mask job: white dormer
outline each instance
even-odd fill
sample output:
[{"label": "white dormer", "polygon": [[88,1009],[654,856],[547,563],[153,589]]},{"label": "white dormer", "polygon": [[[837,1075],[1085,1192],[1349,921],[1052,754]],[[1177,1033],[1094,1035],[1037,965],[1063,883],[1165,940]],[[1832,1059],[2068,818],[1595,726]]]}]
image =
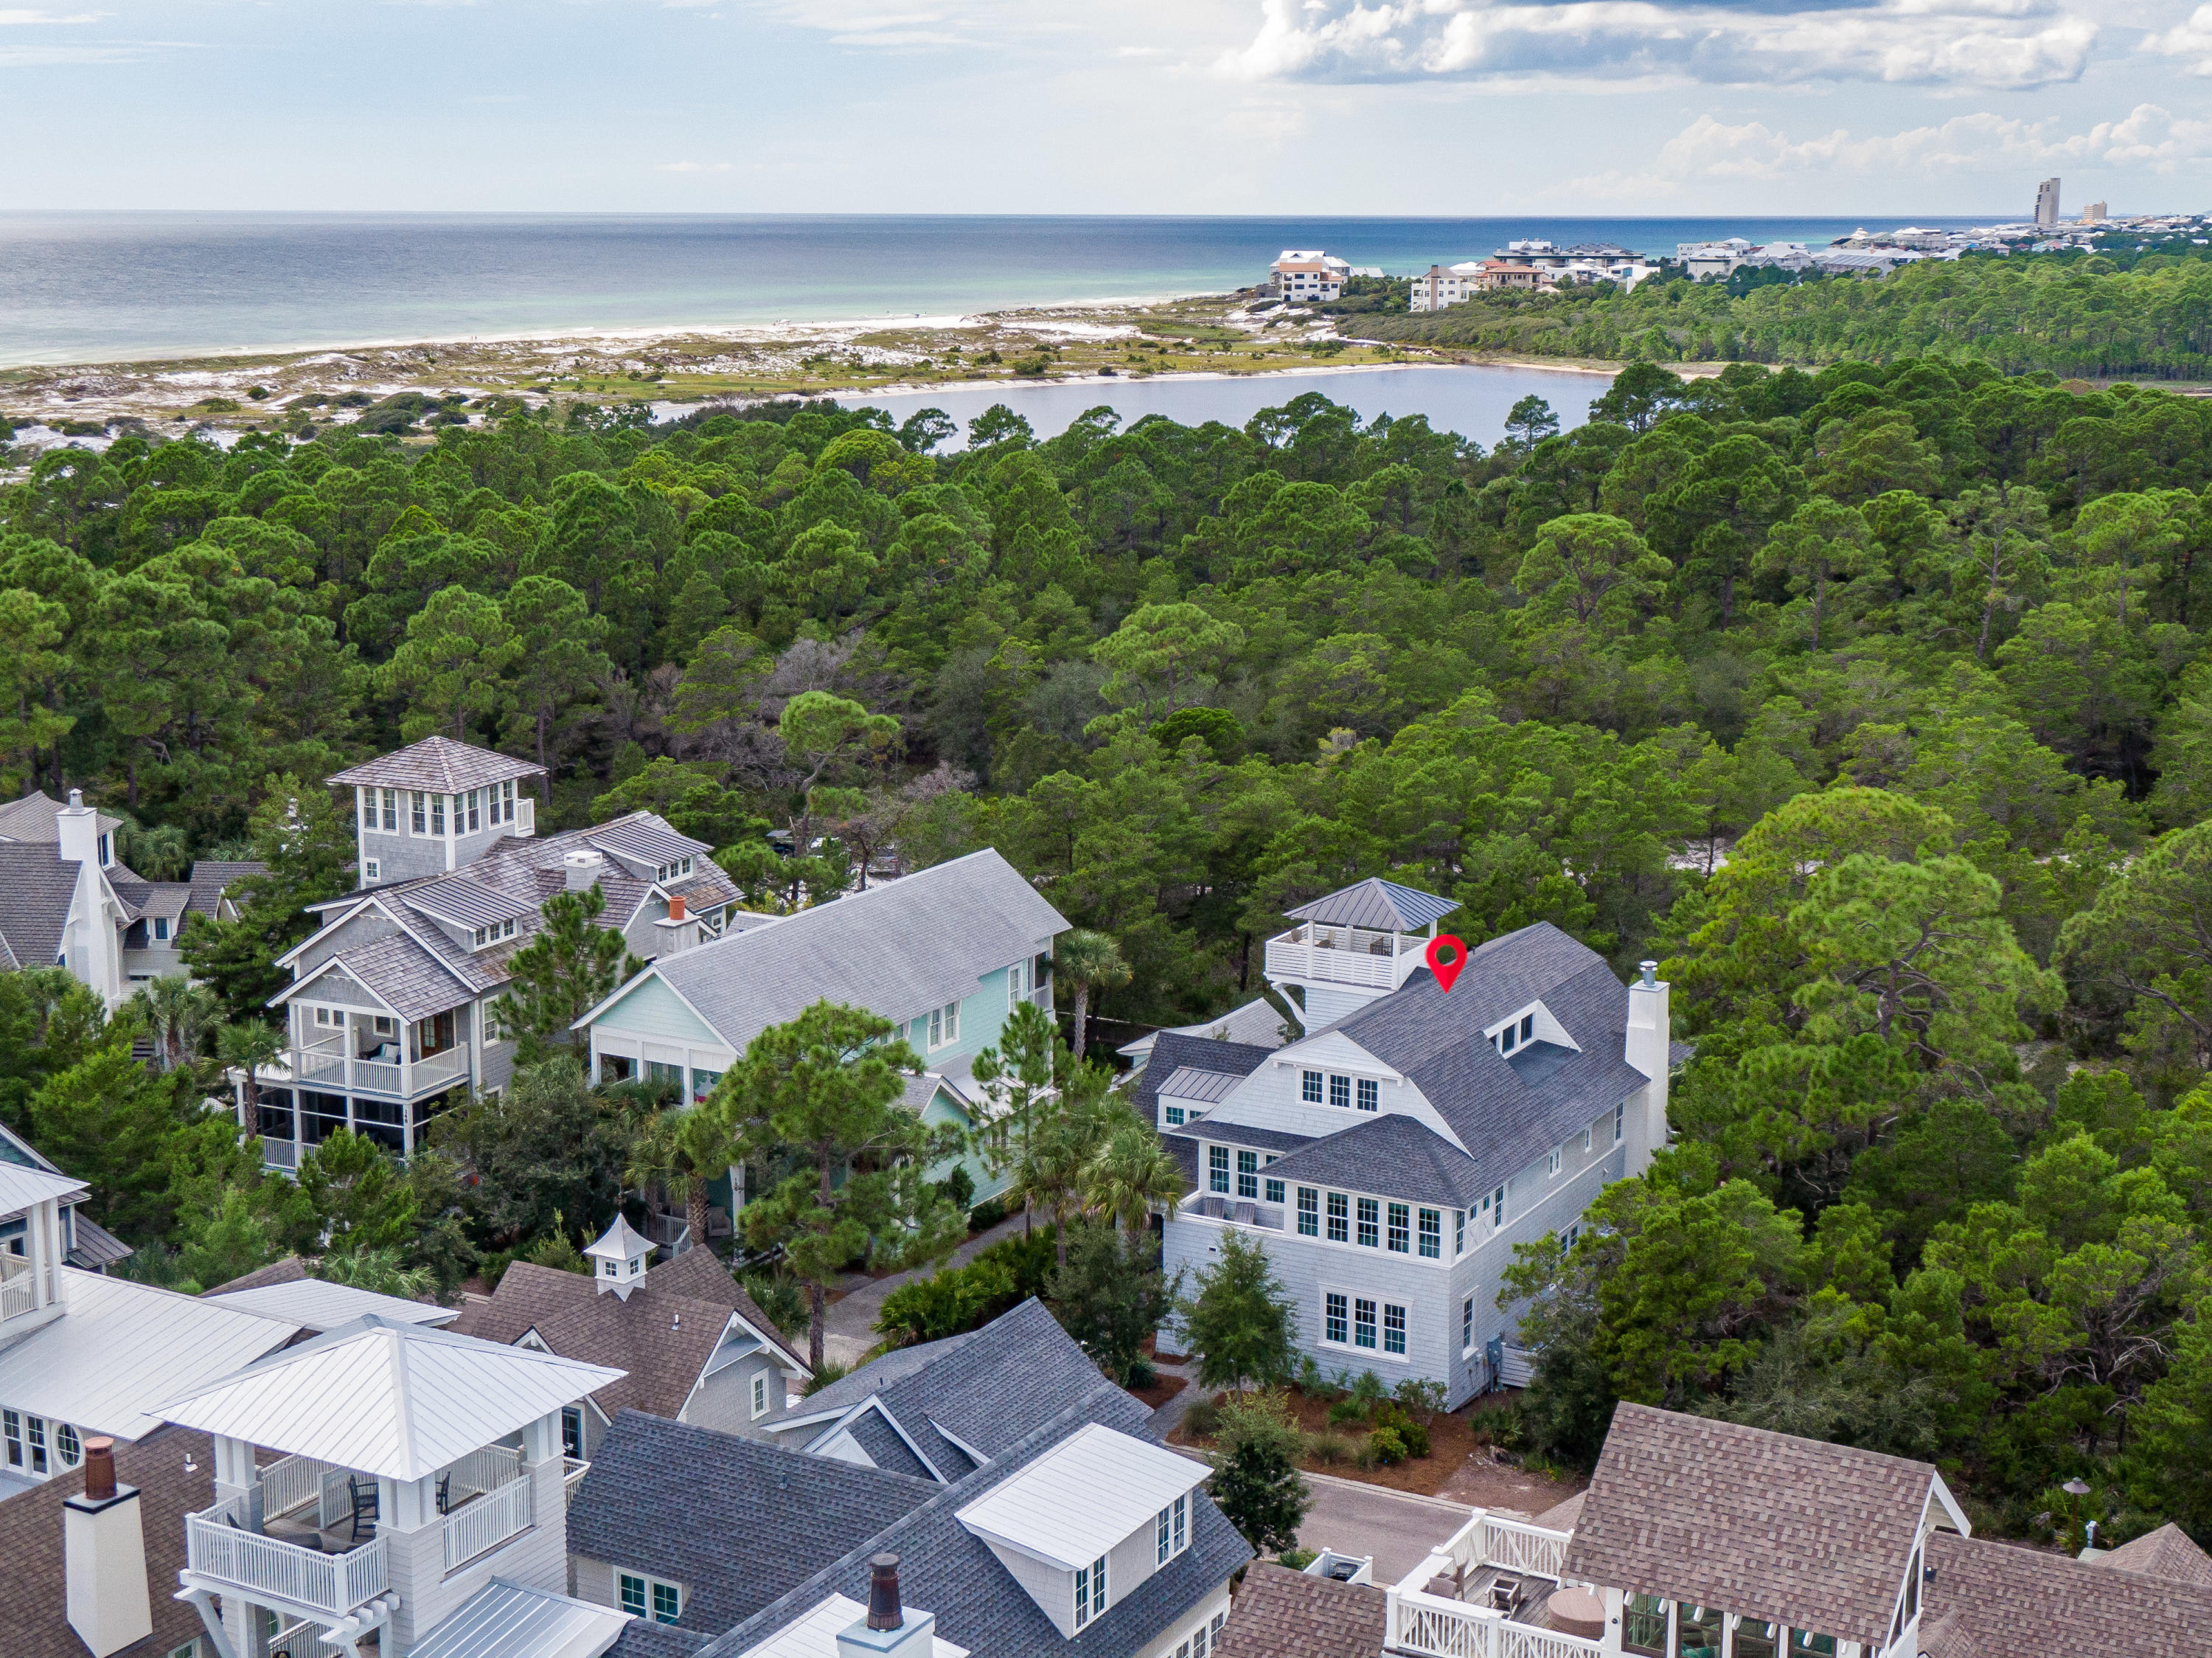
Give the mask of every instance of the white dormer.
[{"label": "white dormer", "polygon": [[1572,1051],[1581,1051],[1580,1045],[1540,1000],[1533,1001],[1508,1016],[1485,1027],[1484,1035],[1494,1050],[1510,1058],[1533,1043],[1542,1042]]},{"label": "white dormer", "polygon": [[581,1253],[592,1263],[595,1285],[601,1292],[611,1292],[623,1301],[641,1282],[647,1269],[647,1259],[657,1247],[631,1228],[620,1212],[602,1236]]},{"label": "white dormer", "polygon": [[1212,1472],[1206,1465],[1094,1423],[1086,1426],[957,1512],[961,1524],[986,1544],[1065,1637],[1073,1638],[1190,1545],[1193,1494]]}]

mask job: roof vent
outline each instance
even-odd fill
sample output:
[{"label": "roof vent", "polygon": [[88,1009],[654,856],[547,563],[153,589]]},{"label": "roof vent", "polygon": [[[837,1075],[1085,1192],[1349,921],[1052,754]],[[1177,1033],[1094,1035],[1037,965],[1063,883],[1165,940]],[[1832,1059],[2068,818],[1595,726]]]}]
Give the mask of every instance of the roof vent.
[{"label": "roof vent", "polygon": [[579,893],[587,891],[599,881],[605,863],[604,856],[596,849],[586,847],[573,850],[564,853],[562,861],[565,887],[568,891]]},{"label": "roof vent", "polygon": [[898,1573],[899,1556],[887,1552],[876,1555],[871,1558],[870,1601],[866,1622],[869,1630],[893,1630],[900,1628],[903,1622]]}]

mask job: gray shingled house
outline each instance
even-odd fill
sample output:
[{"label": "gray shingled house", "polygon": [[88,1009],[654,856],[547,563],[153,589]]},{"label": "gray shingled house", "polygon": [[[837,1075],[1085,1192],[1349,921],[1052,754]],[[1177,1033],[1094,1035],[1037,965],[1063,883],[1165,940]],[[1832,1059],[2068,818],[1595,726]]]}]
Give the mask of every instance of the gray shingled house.
[{"label": "gray shingled house", "polygon": [[1132,1095],[1181,1159],[1195,1192],[1165,1225],[1166,1270],[1204,1270],[1231,1229],[1261,1243],[1297,1302],[1301,1347],[1328,1371],[1373,1369],[1389,1384],[1419,1377],[1442,1383],[1453,1406],[1515,1375],[1510,1320],[1495,1303],[1515,1244],[1571,1230],[1606,1182],[1640,1172],[1665,1138],[1670,1050],[1668,986],[1650,972],[1624,987],[1601,957],[1547,923],[1474,947],[1449,993],[1423,961],[1425,942],[1454,901],[1373,879],[1291,912],[1294,928],[1266,944],[1267,976],[1299,1009],[1306,1033],[1278,1049],[1164,1033]]}]

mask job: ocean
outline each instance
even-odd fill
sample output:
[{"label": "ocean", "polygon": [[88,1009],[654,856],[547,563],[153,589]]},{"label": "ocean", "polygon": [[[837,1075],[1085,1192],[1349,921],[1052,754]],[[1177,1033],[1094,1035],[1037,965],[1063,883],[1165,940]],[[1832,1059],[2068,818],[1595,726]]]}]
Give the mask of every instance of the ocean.
[{"label": "ocean", "polygon": [[[0,211],[0,367],[136,360],[507,334],[856,320],[1224,290],[1263,280],[1268,263],[1285,247],[1313,247],[1398,274],[1492,253],[1511,238],[1614,243],[1640,253],[1671,253],[1679,242],[1733,235],[1820,243],[1851,233],[1863,221],[1832,218],[1238,218],[1073,216],[345,215]],[[1990,220],[1919,220],[1943,227]]]}]

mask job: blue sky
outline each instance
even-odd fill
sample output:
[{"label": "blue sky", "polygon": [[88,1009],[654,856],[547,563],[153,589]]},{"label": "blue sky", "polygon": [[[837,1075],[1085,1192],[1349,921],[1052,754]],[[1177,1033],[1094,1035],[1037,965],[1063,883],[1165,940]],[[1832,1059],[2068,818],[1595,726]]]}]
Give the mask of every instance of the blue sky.
[{"label": "blue sky", "polygon": [[2204,206],[2212,133],[2212,3],[2148,0],[114,0],[23,7],[0,1],[0,98],[10,154],[0,207],[774,211],[1154,211],[1196,213],[2027,214],[2039,177],[2062,174],[2068,210],[2100,196],[2117,211]]}]

